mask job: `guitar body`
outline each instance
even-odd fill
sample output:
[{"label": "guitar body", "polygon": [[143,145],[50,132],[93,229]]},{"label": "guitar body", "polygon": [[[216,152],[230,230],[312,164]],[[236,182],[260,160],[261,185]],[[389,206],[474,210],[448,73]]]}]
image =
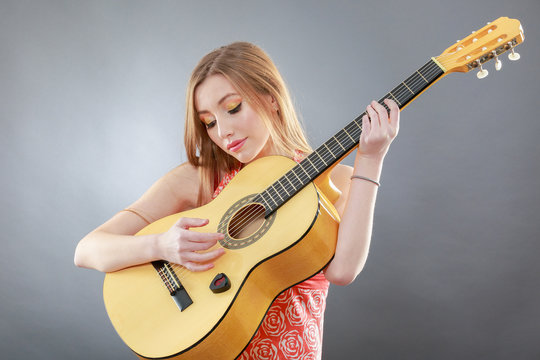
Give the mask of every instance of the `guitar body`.
[{"label": "guitar body", "polygon": [[[206,359],[232,359],[239,355],[255,333],[272,302],[282,291],[310,277],[323,269],[332,259],[335,249],[339,219],[334,207],[312,182],[290,199],[253,231],[251,235],[238,237],[236,244],[249,243],[235,248],[226,248],[226,253],[215,262],[215,268],[204,272],[190,272],[171,263],[182,285],[193,302],[181,311],[174,301],[157,271],[152,264],[136,266],[106,275],[104,283],[104,301],[109,316],[117,332],[127,345],[141,358]],[[217,198],[205,206],[166,217],[155,222],[142,229],[137,235],[141,235],[166,232],[180,217],[210,218],[209,225],[192,231],[218,232],[220,222],[232,218],[225,215],[241,211],[234,206],[242,199],[262,191],[297,163],[285,157],[273,156],[263,158],[251,163],[239,172]],[[231,288],[221,293],[213,293],[209,287],[217,273],[225,273],[230,280]]]}]

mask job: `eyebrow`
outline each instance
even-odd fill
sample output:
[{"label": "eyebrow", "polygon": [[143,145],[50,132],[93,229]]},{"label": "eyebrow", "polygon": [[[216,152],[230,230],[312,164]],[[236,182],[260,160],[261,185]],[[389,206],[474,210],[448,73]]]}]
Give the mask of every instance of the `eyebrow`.
[{"label": "eyebrow", "polygon": [[[239,94],[235,93],[229,93],[225,95],[218,101],[218,105],[220,105],[229,97],[235,95],[240,96]],[[209,111],[207,110],[200,110],[202,111],[198,111],[197,114],[209,113]]]}]

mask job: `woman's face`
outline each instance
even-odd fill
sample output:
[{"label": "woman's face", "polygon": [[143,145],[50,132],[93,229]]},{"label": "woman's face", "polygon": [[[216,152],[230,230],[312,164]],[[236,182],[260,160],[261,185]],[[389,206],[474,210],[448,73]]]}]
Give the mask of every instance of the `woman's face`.
[{"label": "woman's face", "polygon": [[[248,163],[260,157],[271,155],[271,142],[269,138],[269,132],[263,121],[255,111],[224,76],[217,74],[208,77],[196,88],[194,96],[195,100],[195,107],[199,118],[205,125],[210,139],[224,151],[243,163]],[[262,99],[271,102],[271,95]]]}]

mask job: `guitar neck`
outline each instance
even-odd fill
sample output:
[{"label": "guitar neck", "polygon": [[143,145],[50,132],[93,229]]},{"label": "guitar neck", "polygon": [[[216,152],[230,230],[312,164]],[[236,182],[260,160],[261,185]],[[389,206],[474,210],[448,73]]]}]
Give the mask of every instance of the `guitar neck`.
[{"label": "guitar neck", "polygon": [[[302,161],[261,193],[257,195],[254,201],[265,205],[267,217],[299,191],[330,167],[339,161],[358,145],[362,128],[362,118],[365,114],[365,111],[310,154]],[[439,79],[445,72],[442,66],[433,58],[378,101],[382,105],[389,110],[383,100],[388,98],[394,100],[401,110],[425,90]]]}]

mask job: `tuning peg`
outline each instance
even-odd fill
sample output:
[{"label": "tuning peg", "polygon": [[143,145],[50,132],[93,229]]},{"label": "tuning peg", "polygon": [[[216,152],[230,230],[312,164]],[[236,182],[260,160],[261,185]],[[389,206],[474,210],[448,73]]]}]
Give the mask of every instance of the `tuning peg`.
[{"label": "tuning peg", "polygon": [[510,55],[509,53],[508,58],[512,61],[516,61],[520,59],[520,54],[516,52],[514,52],[514,49],[512,49]]},{"label": "tuning peg", "polygon": [[493,57],[494,55],[495,63],[495,67],[496,71],[500,71],[502,67],[502,63],[498,57],[496,53],[496,51],[492,51]]},{"label": "tuning peg", "polygon": [[508,55],[508,58],[512,61],[516,61],[520,59],[520,54],[514,51],[514,49],[511,42],[508,42],[509,47],[510,45],[511,50],[511,54]]},{"label": "tuning peg", "polygon": [[478,59],[477,62],[477,63],[480,68],[480,70],[477,74],[478,79],[482,79],[488,76],[489,72],[487,71],[489,70],[483,69],[482,65]]}]

